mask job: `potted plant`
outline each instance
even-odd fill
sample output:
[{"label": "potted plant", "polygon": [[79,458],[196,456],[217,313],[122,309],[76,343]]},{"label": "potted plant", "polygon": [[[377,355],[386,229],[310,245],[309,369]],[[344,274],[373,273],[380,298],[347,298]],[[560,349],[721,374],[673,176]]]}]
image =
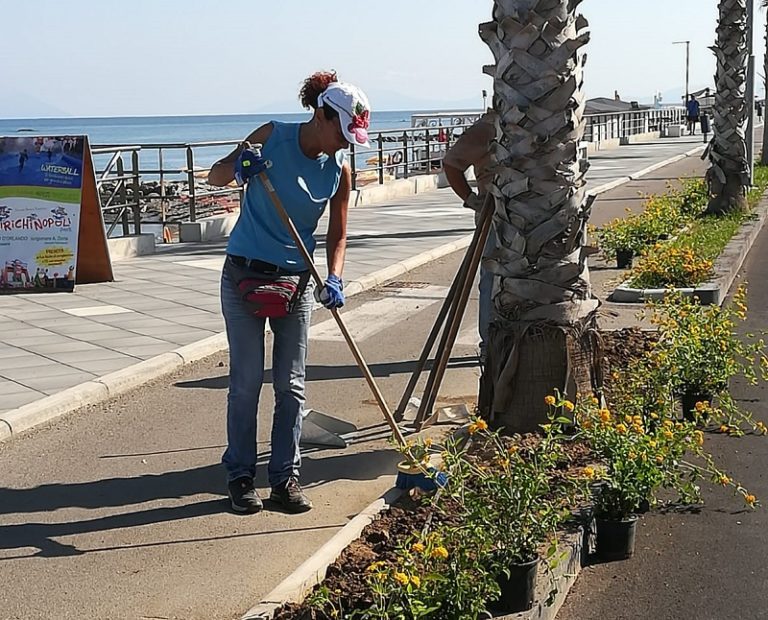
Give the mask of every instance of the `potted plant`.
[{"label": "potted plant", "polygon": [[469,537],[480,535],[477,544],[483,550],[484,564],[497,580],[500,593],[489,602],[489,608],[502,613],[517,613],[531,608],[542,558],[549,567],[556,561],[556,529],[571,513],[566,507],[580,490],[579,481],[553,476],[563,458],[563,425],[571,423],[566,417],[557,417],[553,408],[550,423],[544,427],[544,437],[519,446],[517,438],[503,440],[497,432],[488,431],[486,423],[477,420],[471,427],[478,456],[448,455],[445,461],[449,480],[447,489],[450,497],[461,500],[446,508],[459,515],[467,530],[461,535]]},{"label": "potted plant", "polygon": [[[595,482],[593,498],[597,535],[597,556],[607,561],[626,559],[633,555],[638,512],[644,503],[655,504],[657,490],[664,488],[677,492],[679,500],[688,504],[700,502],[698,480],[708,479],[732,486],[752,506],[755,501],[754,497],[715,466],[712,457],[703,449],[704,435],[694,424],[670,420],[671,410],[662,407],[647,418],[641,415],[624,413],[619,406],[613,411],[600,405],[596,398],[578,400],[575,416],[579,436],[586,440],[600,462],[600,466],[585,468],[584,477]],[[688,459],[695,455],[697,462]]]},{"label": "potted plant", "polygon": [[640,252],[645,244],[637,235],[637,216],[631,216],[623,219],[619,218],[615,219],[596,231],[598,246],[606,259],[615,258],[618,269],[625,269],[631,267],[634,255]]},{"label": "potted plant", "polygon": [[[752,334],[741,337],[736,329],[746,318],[746,288],[742,285],[736,292],[730,305],[721,307],[716,305],[702,306],[697,299],[675,294],[668,295],[663,301],[652,304],[653,314],[651,321],[657,326],[659,338],[650,354],[648,362],[650,371],[656,374],[681,401],[684,415],[689,420],[698,419],[703,413],[716,414],[713,421],[731,424],[736,417],[755,427],[749,414],[739,411],[732,399],[726,397],[730,379],[739,375],[755,385],[759,378],[768,379],[768,360],[765,341]],[[722,402],[719,409],[711,408],[715,396]],[[717,417],[723,413],[727,418]]]}]

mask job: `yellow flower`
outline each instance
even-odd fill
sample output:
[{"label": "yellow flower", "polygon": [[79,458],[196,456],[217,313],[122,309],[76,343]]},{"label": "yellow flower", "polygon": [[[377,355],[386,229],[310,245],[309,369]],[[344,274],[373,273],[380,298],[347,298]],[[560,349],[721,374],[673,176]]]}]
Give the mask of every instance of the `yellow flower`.
[{"label": "yellow flower", "polygon": [[406,574],[402,572],[396,572],[393,577],[400,585],[405,586],[410,582],[410,579],[407,574]]},{"label": "yellow flower", "polygon": [[634,451],[630,451],[628,454],[628,458],[631,460],[634,460],[637,456],[635,452]]},{"label": "yellow flower", "polygon": [[588,466],[584,468],[583,472],[585,477],[589,479],[593,479],[595,477],[596,473],[594,468]]},{"label": "yellow flower", "polygon": [[666,428],[671,428],[674,426],[673,422],[669,420],[665,420],[662,425]]},{"label": "yellow flower", "polygon": [[718,482],[723,486],[727,486],[731,481],[731,479],[726,475],[720,475],[718,479]]},{"label": "yellow flower", "polygon": [[624,424],[620,423],[616,425],[616,430],[619,434],[623,434],[622,435],[627,433],[627,428]]},{"label": "yellow flower", "polygon": [[510,446],[507,451],[509,455],[514,455],[518,452],[519,448],[518,446]]},{"label": "yellow flower", "polygon": [[599,403],[599,401],[597,397],[593,396],[591,399],[591,404],[596,405],[600,404]]},{"label": "yellow flower", "polygon": [[637,434],[642,434],[644,433],[644,429],[642,425],[637,424],[633,424],[632,427],[632,431]]},{"label": "yellow flower", "polygon": [[760,433],[765,435],[768,431],[768,429],[765,424],[761,421],[756,422],[756,430]]},{"label": "yellow flower", "polygon": [[669,440],[673,439],[674,438],[674,434],[670,431],[669,430],[665,430],[663,433],[664,437]]},{"label": "yellow flower", "polygon": [[378,570],[386,563],[382,561],[377,561],[368,566],[366,570],[369,572],[373,572]]},{"label": "yellow flower", "polygon": [[470,425],[469,430],[469,434],[474,434],[479,431],[484,431],[488,429],[488,425],[486,421],[479,417],[474,423]]},{"label": "yellow flower", "polygon": [[604,423],[609,423],[611,420],[611,414],[609,410],[607,409],[601,409],[599,413],[601,421]]},{"label": "yellow flower", "polygon": [[722,425],[719,427],[719,431],[722,433],[727,433],[729,429],[730,428],[726,425]]},{"label": "yellow flower", "polygon": [[702,431],[698,430],[694,431],[694,437],[697,444],[697,445],[702,446],[704,443],[704,435]]},{"label": "yellow flower", "polygon": [[643,421],[643,420],[642,416],[636,415],[632,417],[632,422],[637,425],[642,425]]},{"label": "yellow flower", "polygon": [[755,496],[751,494],[747,494],[744,498],[746,503],[751,507],[754,507],[756,501],[756,497]]},{"label": "yellow flower", "polygon": [[549,406],[554,406],[556,402],[556,401],[555,397],[551,395],[547,395],[544,400],[545,400],[545,403]]},{"label": "yellow flower", "polygon": [[426,438],[424,442],[425,447],[427,447],[428,448],[432,446],[433,442],[434,441],[430,438]]},{"label": "yellow flower", "polygon": [[657,464],[662,464],[664,461],[664,459],[663,455],[657,455],[655,459]]},{"label": "yellow flower", "polygon": [[626,414],[624,417],[624,419],[625,423],[630,424],[633,422],[633,419],[631,415]]},{"label": "yellow flower", "polygon": [[653,440],[650,440],[649,442],[649,446],[652,448],[656,448],[657,444],[657,442]]},{"label": "yellow flower", "polygon": [[447,559],[449,555],[448,550],[442,546],[438,546],[433,549],[431,553],[431,557],[443,559]]},{"label": "yellow flower", "polygon": [[419,588],[421,584],[421,582],[420,578],[416,575],[412,575],[410,579],[411,583],[417,588]]},{"label": "yellow flower", "polygon": [[675,424],[674,427],[676,430],[682,430],[683,428],[683,424],[678,422],[678,423]]},{"label": "yellow flower", "polygon": [[658,414],[654,412],[653,411],[650,415],[651,419],[656,420],[659,418]]},{"label": "yellow flower", "polygon": [[414,544],[413,544],[412,548],[414,552],[418,553],[422,553],[425,551],[425,547],[422,543],[418,542]]},{"label": "yellow flower", "polygon": [[576,408],[575,407],[574,403],[569,400],[565,400],[563,403],[563,408],[569,412],[574,412],[572,411]]}]

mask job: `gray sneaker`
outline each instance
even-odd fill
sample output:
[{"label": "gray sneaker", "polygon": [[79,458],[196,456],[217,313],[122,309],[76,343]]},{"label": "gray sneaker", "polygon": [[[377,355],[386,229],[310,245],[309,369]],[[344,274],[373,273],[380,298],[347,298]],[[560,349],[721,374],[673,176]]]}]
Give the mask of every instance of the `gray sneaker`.
[{"label": "gray sneaker", "polygon": [[293,513],[299,513],[306,512],[312,509],[313,505],[302,490],[295,476],[291,476],[287,481],[273,488],[270,496],[270,500],[279,504],[287,511]]},{"label": "gray sneaker", "polygon": [[263,504],[254,486],[253,479],[247,476],[244,476],[228,482],[228,491],[232,508],[235,512],[242,513],[257,513],[263,509]]}]

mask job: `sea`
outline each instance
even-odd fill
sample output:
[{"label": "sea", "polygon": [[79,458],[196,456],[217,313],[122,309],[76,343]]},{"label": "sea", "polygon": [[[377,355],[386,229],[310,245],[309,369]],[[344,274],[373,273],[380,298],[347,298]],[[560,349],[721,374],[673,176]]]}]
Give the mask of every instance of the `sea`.
[{"label": "sea", "polygon": [[[205,142],[242,140],[256,128],[272,120],[288,122],[301,122],[309,119],[309,113],[287,114],[244,114],[222,115],[115,117],[81,118],[0,119],[0,136],[28,137],[38,135],[48,136],[87,135],[92,146],[107,145],[132,145]],[[411,115],[430,111],[381,111],[372,113],[370,132],[411,127]],[[232,150],[232,146],[195,148],[195,167],[205,168]],[[179,169],[186,165],[186,155],[184,149],[172,149],[163,152],[163,167]],[[155,167],[158,162],[157,149],[147,149],[141,156],[141,167],[146,170]],[[105,155],[95,156],[97,171],[110,157]]]}]

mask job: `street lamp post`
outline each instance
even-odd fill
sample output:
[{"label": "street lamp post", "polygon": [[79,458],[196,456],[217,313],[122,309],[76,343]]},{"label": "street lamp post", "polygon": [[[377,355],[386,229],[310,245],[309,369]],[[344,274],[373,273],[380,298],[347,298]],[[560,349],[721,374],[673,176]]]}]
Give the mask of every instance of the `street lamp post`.
[{"label": "street lamp post", "polygon": [[685,41],[677,41],[672,43],[676,45],[682,44],[686,44],[686,68],[685,91],[685,97],[684,104],[687,105],[689,99],[690,93],[690,81],[689,83],[690,75],[690,40]]},{"label": "street lamp post", "polygon": [[754,22],[755,12],[753,0],[747,0],[747,20],[748,54],[746,96],[747,112],[748,116],[747,123],[747,135],[746,137],[750,184],[753,185],[754,175],[754,164],[755,160],[754,151],[755,111],[755,67],[754,44]]}]

